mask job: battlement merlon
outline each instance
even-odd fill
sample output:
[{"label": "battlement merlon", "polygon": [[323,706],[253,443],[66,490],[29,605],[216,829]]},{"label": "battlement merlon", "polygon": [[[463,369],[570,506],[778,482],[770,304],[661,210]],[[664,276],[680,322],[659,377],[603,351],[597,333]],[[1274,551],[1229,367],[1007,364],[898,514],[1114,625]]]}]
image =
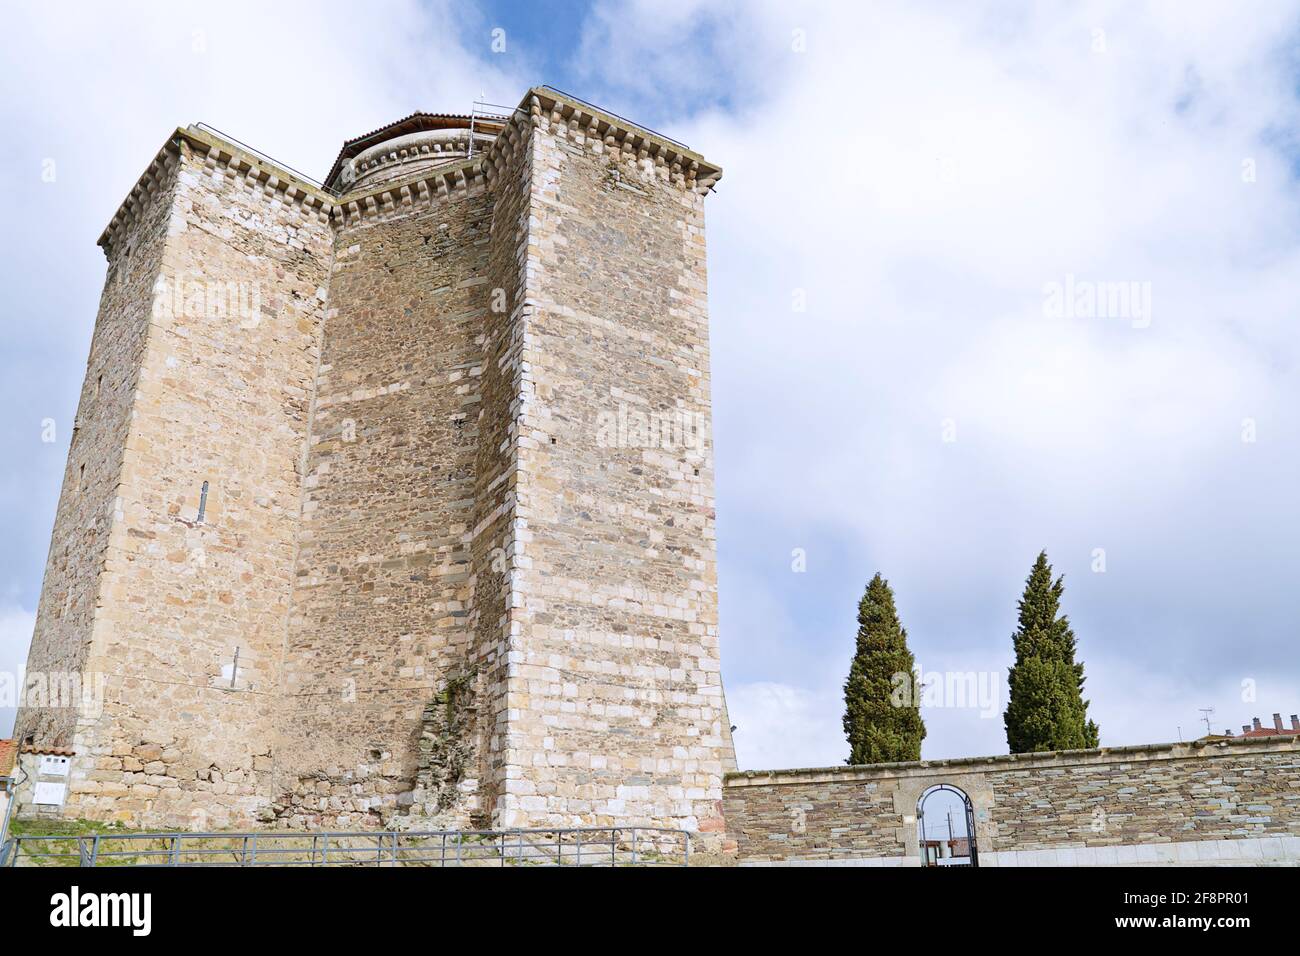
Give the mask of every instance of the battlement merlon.
[{"label": "battlement merlon", "polygon": [[[683,184],[707,192],[722,178],[722,168],[682,144],[621,117],[546,87],[530,88],[506,122],[486,122],[483,127],[491,137],[475,135],[475,142],[484,145],[482,154],[457,160],[449,150],[450,163],[421,167],[379,183],[356,180],[352,189],[338,190],[346,164],[380,152],[376,147],[413,134],[402,127],[418,116],[426,119],[420,126],[468,132],[473,117],[447,114],[415,114],[346,143],[323,186],[265,156],[197,124],[176,128],[135,183],[96,242],[111,258],[116,241],[149,203],[186,143],[212,170],[221,169],[230,177],[240,176],[282,202],[337,223],[350,206],[359,211],[369,204],[376,208],[401,201],[415,187],[421,196],[447,193],[447,187],[485,175],[489,178],[503,148],[525,118],[536,117],[539,124],[563,123],[587,136],[672,169]],[[346,157],[350,145],[365,146]],[[419,187],[432,182],[433,188]]]},{"label": "battlement merlon", "polygon": [[669,166],[680,165],[686,181],[702,189],[708,190],[722,178],[722,168],[685,145],[614,114],[546,87],[535,87],[526,94],[515,115],[522,110],[532,115],[547,116],[551,122],[561,121],[589,136],[598,135],[606,145],[611,145],[611,139],[623,149],[634,151]]},{"label": "battlement merlon", "polygon": [[243,147],[196,125],[177,128],[168,138],[118,208],[96,242],[112,258],[116,242],[149,203],[166,177],[167,171],[178,161],[184,142],[214,170],[219,166],[230,176],[242,176],[252,185],[257,185],[284,202],[296,204],[315,214],[328,216],[336,200],[318,185],[263,156],[251,153]]}]

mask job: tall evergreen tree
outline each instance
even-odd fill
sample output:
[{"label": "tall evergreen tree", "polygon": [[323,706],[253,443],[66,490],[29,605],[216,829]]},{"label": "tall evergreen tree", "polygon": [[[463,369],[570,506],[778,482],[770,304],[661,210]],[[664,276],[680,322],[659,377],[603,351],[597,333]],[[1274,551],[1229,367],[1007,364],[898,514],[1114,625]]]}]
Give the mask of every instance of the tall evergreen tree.
[{"label": "tall evergreen tree", "polygon": [[850,747],[849,764],[866,764],[920,759],[920,748],[926,732],[919,711],[919,691],[916,686],[914,658],[907,645],[907,637],[898,617],[891,588],[879,572],[867,586],[859,605],[856,650],[844,688],[846,708],[843,725]]},{"label": "tall evergreen tree", "polygon": [[1066,616],[1058,616],[1064,576],[1053,581],[1045,550],[1037,556],[1019,604],[1019,625],[1013,636],[1015,663],[1009,672],[1009,703],[1004,717],[1009,748],[1012,753],[1091,748],[1099,746],[1099,727],[1086,716],[1089,703],[1082,696],[1084,681],[1083,664],[1075,661],[1076,639]]}]

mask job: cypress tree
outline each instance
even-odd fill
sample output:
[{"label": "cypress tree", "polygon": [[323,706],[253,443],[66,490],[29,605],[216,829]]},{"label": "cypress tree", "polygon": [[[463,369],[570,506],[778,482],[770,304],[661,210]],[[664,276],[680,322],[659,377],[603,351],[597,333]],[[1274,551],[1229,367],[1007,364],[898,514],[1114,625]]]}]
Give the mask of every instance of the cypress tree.
[{"label": "cypress tree", "polygon": [[1066,616],[1058,616],[1064,576],[1052,581],[1052,570],[1045,552],[1040,552],[1029,575],[1019,606],[1018,628],[1012,636],[1016,660],[1009,672],[1009,703],[1004,717],[1010,753],[1092,748],[1099,746],[1099,727],[1086,716],[1089,703],[1082,696],[1084,681],[1083,664],[1075,661],[1076,639]]},{"label": "cypress tree", "polygon": [[846,709],[842,724],[850,746],[849,765],[918,760],[925,729],[920,715],[913,656],[907,645],[907,635],[898,618],[892,591],[879,572],[875,574],[859,604],[856,650],[844,688]]}]

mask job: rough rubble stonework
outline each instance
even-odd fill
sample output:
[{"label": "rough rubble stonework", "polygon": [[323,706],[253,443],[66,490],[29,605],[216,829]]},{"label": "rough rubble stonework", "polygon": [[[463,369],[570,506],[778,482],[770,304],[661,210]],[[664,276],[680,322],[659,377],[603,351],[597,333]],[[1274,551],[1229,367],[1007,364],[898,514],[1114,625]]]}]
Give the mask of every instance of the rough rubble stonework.
[{"label": "rough rubble stonework", "polygon": [[[109,264],[43,589],[28,674],[74,673],[104,690],[73,705],[29,698],[15,728],[28,756],[63,748],[73,753],[63,805],[35,805],[30,785],[19,794],[22,814],[117,820],[141,827],[653,824],[687,828],[721,840],[722,773],[735,767],[719,669],[703,202],[720,170],[686,148],[579,102],[534,89],[510,117],[479,125],[471,153],[467,118],[413,116],[347,146],[326,190],[201,128],[176,130],[101,238]],[[610,434],[607,423],[627,414],[704,423],[698,433]]]},{"label": "rough rubble stonework", "polygon": [[[703,201],[721,170],[677,144],[545,88],[530,91],[514,114],[468,128],[471,117],[413,115],[345,145],[325,190],[201,127],[175,131],[100,238],[109,263],[49,553],[21,712],[18,815],[113,820],[148,829],[657,825],[695,830],[704,848],[736,848],[742,861],[916,865],[918,797],[938,782],[963,788],[973,802],[981,865],[1300,861],[1300,743],[1275,739],[737,775],[720,676]],[[67,784],[62,803],[34,803],[36,783]]]},{"label": "rough rubble stonework", "polygon": [[724,786],[726,818],[741,862],[813,862],[867,865],[919,865],[918,800],[927,789],[943,783],[962,790],[972,803],[980,865],[1098,865],[1184,863],[1300,863],[1300,742],[1291,737],[1146,746],[858,767],[739,773],[728,775]]}]

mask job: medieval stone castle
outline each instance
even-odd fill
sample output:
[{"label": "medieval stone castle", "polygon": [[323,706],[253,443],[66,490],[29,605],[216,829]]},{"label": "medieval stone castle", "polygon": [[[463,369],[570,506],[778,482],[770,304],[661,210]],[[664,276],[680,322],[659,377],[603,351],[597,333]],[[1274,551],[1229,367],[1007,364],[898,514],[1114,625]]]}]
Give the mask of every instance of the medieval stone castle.
[{"label": "medieval stone castle", "polygon": [[919,866],[928,851],[922,816],[927,793],[957,789],[965,801],[972,866],[1300,862],[1300,735],[856,767],[737,773],[719,667],[703,202],[722,171],[683,145],[545,86],[529,91],[515,110],[465,116],[417,113],[345,143],[323,186],[203,126],[171,135],[99,240],[109,261],[47,566],[17,731],[19,815],[108,820],[148,829],[666,826],[688,830],[746,861]]},{"label": "medieval stone castle", "polygon": [[608,426],[611,422],[710,421],[710,392],[703,205],[721,170],[683,145],[546,87],[493,116],[414,114],[345,143],[323,187],[204,127],[181,128],[168,138],[99,241],[109,261],[45,576],[28,674],[75,673],[98,690],[81,706],[25,706],[15,729],[26,753],[69,757],[59,803],[19,796],[27,811],[151,827],[400,826],[407,817],[454,826],[568,826],[646,823],[720,834],[723,774],[735,766],[719,668],[712,453],[706,426],[688,433]]}]

